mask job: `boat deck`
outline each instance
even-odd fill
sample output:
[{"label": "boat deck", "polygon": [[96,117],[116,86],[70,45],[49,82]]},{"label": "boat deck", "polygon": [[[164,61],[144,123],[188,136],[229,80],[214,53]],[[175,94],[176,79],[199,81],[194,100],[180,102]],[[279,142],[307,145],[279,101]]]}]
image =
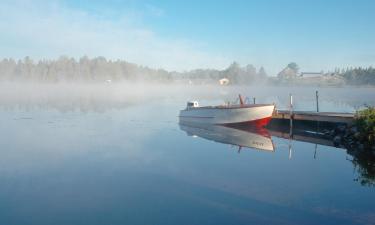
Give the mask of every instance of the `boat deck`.
[{"label": "boat deck", "polygon": [[244,105],[223,105],[211,106],[207,106],[193,107],[189,109],[229,109],[246,108],[258,107],[267,106],[271,106],[274,104],[246,104]]}]

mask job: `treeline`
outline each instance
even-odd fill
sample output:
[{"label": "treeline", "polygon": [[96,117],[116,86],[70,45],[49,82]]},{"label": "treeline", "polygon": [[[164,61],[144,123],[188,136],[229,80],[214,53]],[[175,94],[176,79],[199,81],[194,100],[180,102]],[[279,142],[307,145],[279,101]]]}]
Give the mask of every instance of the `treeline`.
[{"label": "treeline", "polygon": [[45,82],[76,81],[113,82],[125,80],[136,81],[136,80],[145,81],[154,81],[171,82],[177,80],[188,80],[194,83],[201,83],[218,82],[219,79],[227,78],[231,84],[248,84],[258,80],[267,80],[267,74],[262,66],[258,72],[254,66],[250,65],[242,67],[237,63],[232,63],[226,70],[204,69],[200,69],[184,72],[171,72],[161,69],[153,69],[131,63],[121,60],[112,61],[103,57],[89,58],[85,56],[77,60],[73,58],[63,56],[55,60],[47,60],[33,61],[30,57],[26,57],[22,60],[4,59],[0,61],[0,80],[5,81],[40,81]]},{"label": "treeline", "polygon": [[[314,80],[311,80],[311,78],[303,76],[302,73],[299,73],[299,67],[296,63],[292,62],[287,65],[283,70],[279,72],[277,76],[277,80],[273,80],[273,84],[287,84],[294,83],[303,84],[304,81],[310,84],[314,81],[319,85],[340,85],[344,84],[349,85],[375,85],[375,68],[371,67],[364,68],[360,67],[343,69],[337,68],[332,72],[328,72],[324,73],[322,70],[319,75],[315,75]],[[268,80],[272,80],[271,78]]]},{"label": "treeline", "polygon": [[357,68],[349,68],[340,71],[339,75],[343,77],[346,82],[346,84],[353,85],[375,85],[375,68],[370,67],[366,68],[363,68],[359,67]]},{"label": "treeline", "polygon": [[211,80],[216,82],[221,79],[225,78],[228,79],[231,84],[250,84],[256,81],[266,81],[268,76],[264,68],[262,67],[258,70],[252,65],[248,65],[242,68],[237,62],[233,62],[229,67],[223,70],[207,69],[199,69],[181,73],[174,77],[179,77],[184,79],[195,80]]},{"label": "treeline", "polygon": [[[7,59],[0,60],[0,81],[12,81],[55,82],[75,82],[79,81],[86,82],[113,82],[126,80],[133,81],[143,81],[172,82],[176,81],[189,82],[194,84],[211,83],[218,83],[219,80],[224,78],[228,79],[229,84],[248,84],[264,82],[277,85],[297,80],[303,80],[298,72],[299,68],[296,63],[291,63],[278,74],[277,79],[268,76],[263,66],[258,70],[252,65],[241,67],[238,63],[234,62],[227,68],[223,70],[211,69],[199,69],[182,72],[170,72],[163,69],[154,69],[127,62],[122,60],[108,60],[103,57],[89,58],[86,56],[82,57],[77,60],[66,56],[62,56],[55,60],[44,60],[34,61],[29,56],[21,60]],[[343,70],[337,69],[332,73],[324,73],[321,77],[319,85],[323,85],[326,83],[341,81],[346,84],[351,85],[375,85],[375,68],[370,67],[366,68],[357,67],[359,68],[348,68]]]},{"label": "treeline", "polygon": [[76,59],[63,56],[55,60],[42,60],[35,62],[30,57],[26,57],[22,60],[15,61],[14,59],[3,59],[0,63],[0,80],[13,81],[43,81],[47,82],[72,81],[109,81],[132,80],[168,81],[172,80],[172,75],[164,69],[152,69],[147,67],[139,66],[135,64],[119,60],[114,61],[105,59],[104,57],[89,58],[85,56],[77,60]]}]

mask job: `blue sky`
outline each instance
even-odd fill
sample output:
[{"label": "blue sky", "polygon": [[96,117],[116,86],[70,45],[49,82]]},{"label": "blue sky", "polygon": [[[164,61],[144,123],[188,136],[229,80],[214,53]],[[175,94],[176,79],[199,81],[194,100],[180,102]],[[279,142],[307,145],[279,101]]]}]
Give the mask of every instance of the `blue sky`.
[{"label": "blue sky", "polygon": [[330,0],[299,1],[295,0],[231,1],[183,1],[169,0],[149,1],[131,0],[125,1],[111,0],[107,1],[67,0],[44,1],[40,0],[5,0],[0,3],[0,29],[2,34],[0,38],[0,57],[22,58],[27,55],[35,59],[48,58],[56,58],[61,55],[77,57],[84,55],[91,57],[102,56],[113,59],[121,59],[148,66],[182,71],[197,68],[214,68],[221,69],[226,67],[234,60],[243,65],[252,64],[257,67],[264,66],[270,75],[274,75],[288,63],[294,60],[305,71],[331,70],[337,67],[364,66],[375,66],[375,1],[371,0]]}]

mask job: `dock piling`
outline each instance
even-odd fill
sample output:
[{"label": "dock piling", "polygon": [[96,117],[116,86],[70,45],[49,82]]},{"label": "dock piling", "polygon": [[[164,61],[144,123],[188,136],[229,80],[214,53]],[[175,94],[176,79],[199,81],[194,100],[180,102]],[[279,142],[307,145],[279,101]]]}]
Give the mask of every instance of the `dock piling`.
[{"label": "dock piling", "polygon": [[290,100],[289,102],[289,106],[291,113],[293,109],[293,96],[294,95],[290,94],[290,99],[288,100]]},{"label": "dock piling", "polygon": [[293,127],[293,97],[291,93],[290,95],[290,104],[289,106],[290,110],[289,108],[290,112],[289,110],[290,120],[290,132],[289,134],[291,138],[293,134],[292,135]]},{"label": "dock piling", "polygon": [[350,124],[354,124],[354,119],[355,113],[335,112],[320,112],[319,105],[319,94],[316,90],[316,111],[294,111],[293,100],[293,96],[294,95],[290,94],[289,99],[289,105],[288,109],[284,110],[277,109],[276,112],[272,115],[272,119],[290,120],[290,128],[293,124],[293,120],[298,121],[313,121],[317,122],[317,131],[319,131],[319,123],[322,122],[335,123]]},{"label": "dock piling", "polygon": [[316,109],[318,113],[319,111],[319,94],[317,90],[316,92]]}]

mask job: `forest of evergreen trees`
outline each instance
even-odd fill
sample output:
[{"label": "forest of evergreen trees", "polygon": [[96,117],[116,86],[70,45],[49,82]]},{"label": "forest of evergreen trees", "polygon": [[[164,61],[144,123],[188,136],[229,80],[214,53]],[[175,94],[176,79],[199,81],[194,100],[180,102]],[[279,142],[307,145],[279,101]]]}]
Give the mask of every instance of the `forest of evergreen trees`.
[{"label": "forest of evergreen trees", "polygon": [[[33,61],[30,57],[26,57],[22,60],[4,59],[0,61],[0,81],[20,81],[47,82],[51,83],[60,82],[89,82],[122,81],[126,80],[131,81],[145,81],[172,82],[178,80],[189,80],[195,83],[199,83],[216,82],[220,79],[225,78],[229,79],[231,84],[251,84],[256,81],[266,82],[270,79],[262,66],[258,71],[253,65],[249,65],[242,67],[236,62],[232,63],[229,67],[223,70],[211,69],[199,69],[183,72],[170,72],[163,69],[153,69],[131,63],[121,60],[108,60],[103,57],[89,58],[85,56],[77,60],[73,58],[63,56],[55,60],[47,60]],[[357,67],[359,68],[349,68],[342,70],[336,69],[334,74],[344,80],[347,85],[375,85],[375,69],[371,67],[365,68]]]},{"label": "forest of evergreen trees", "polygon": [[339,75],[343,77],[348,85],[375,85],[375,68],[370,67],[366,68],[363,68],[360,67],[356,68],[349,68],[345,70],[342,70]]},{"label": "forest of evergreen trees", "polygon": [[256,81],[266,81],[268,76],[264,68],[262,66],[258,71],[254,66],[250,64],[242,68],[237,62],[233,62],[229,67],[223,70],[207,69],[199,69],[177,74],[173,77],[193,80],[202,79],[217,81],[220,79],[225,78],[229,79],[231,84],[250,84]]},{"label": "forest of evergreen trees", "polygon": [[171,72],[161,69],[153,69],[141,66],[121,60],[114,61],[105,59],[104,57],[89,58],[85,56],[78,60],[63,56],[55,60],[47,60],[33,61],[30,57],[26,57],[22,60],[4,59],[0,61],[0,81],[27,81],[50,82],[58,82],[62,81],[69,82],[76,81],[89,82],[102,82],[110,80],[115,82],[126,80],[134,81],[138,80],[143,81],[154,81],[171,82],[177,80],[185,79],[194,81],[203,80],[215,82],[223,78],[228,78],[232,84],[249,84],[255,80],[259,79],[266,80],[267,76],[265,70],[262,66],[258,72],[254,66],[250,65],[242,67],[237,63],[232,63],[226,70],[204,69],[200,69],[184,72]]},{"label": "forest of evergreen trees", "polygon": [[77,60],[63,56],[56,60],[41,60],[37,62],[26,56],[23,60],[3,59],[0,63],[0,80],[13,81],[36,81],[40,82],[79,81],[96,81],[100,82],[109,80],[113,81],[128,80],[162,80],[167,81],[172,79],[170,73],[165,70],[159,69],[152,69],[123,61],[117,60],[116,61],[108,60],[103,57],[89,58],[85,56]]}]

